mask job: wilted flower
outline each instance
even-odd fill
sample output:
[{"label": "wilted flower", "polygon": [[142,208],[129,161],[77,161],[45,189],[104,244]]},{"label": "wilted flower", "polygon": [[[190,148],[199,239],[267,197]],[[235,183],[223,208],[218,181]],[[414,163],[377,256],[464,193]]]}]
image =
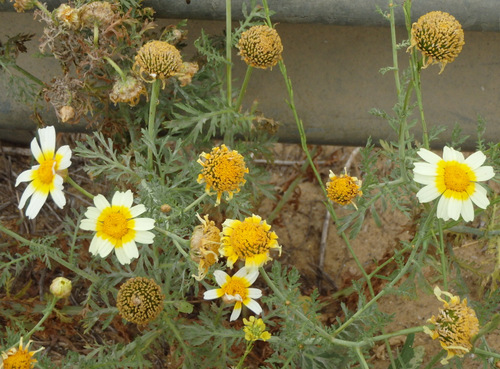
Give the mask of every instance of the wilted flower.
[{"label": "wilted flower", "polygon": [[214,222],[209,220],[206,214],[203,220],[199,215],[197,215],[202,224],[195,227],[190,240],[191,258],[197,263],[199,263],[198,270],[198,276],[193,276],[198,280],[202,280],[206,275],[210,267],[218,261],[218,256],[221,238],[220,235],[220,229],[216,226]]},{"label": "wilted flower", "polygon": [[147,96],[147,92],[145,87],[142,81],[132,76],[127,76],[124,81],[119,77],[114,84],[111,92],[109,95],[111,101],[115,104],[119,102],[127,103],[132,107],[138,104],[140,100],[141,95]]},{"label": "wilted flower", "polygon": [[67,122],[75,117],[75,110],[72,106],[66,105],[59,109],[58,114],[59,117],[63,123]]},{"label": "wilted flower", "polygon": [[258,25],[250,28],[241,34],[241,37],[238,43],[239,53],[247,65],[258,68],[265,69],[275,66],[281,59],[281,55],[283,48],[280,38],[276,30],[266,25]]},{"label": "wilted flower", "polygon": [[106,27],[112,23],[117,19],[119,15],[115,11],[112,4],[110,2],[102,1],[96,1],[83,5],[80,9],[80,17],[82,26],[89,28],[93,28],[95,24],[102,27]]},{"label": "wilted flower", "polygon": [[9,1],[14,2],[14,7],[18,13],[23,12],[27,10],[31,10],[35,6],[36,2],[33,0],[11,0]]},{"label": "wilted flower", "polygon": [[278,243],[276,234],[266,222],[259,215],[253,215],[250,217],[245,218],[243,222],[238,220],[228,219],[223,223],[221,254],[227,257],[227,265],[232,268],[235,262],[239,259],[245,261],[245,267],[250,270],[256,269],[271,259],[269,255],[270,249],[277,248],[281,255],[281,247]]},{"label": "wilted flower", "polygon": [[189,62],[184,62],[179,72],[175,75],[178,80],[179,80],[181,88],[191,83],[192,79],[193,76],[198,72],[199,68],[198,64],[197,63]]},{"label": "wilted flower", "polygon": [[245,333],[245,340],[252,342],[258,340],[266,341],[271,338],[271,334],[266,331],[266,326],[261,318],[256,319],[253,315],[248,319],[243,318],[244,325],[245,325],[243,329]]},{"label": "wilted flower", "polygon": [[445,220],[452,219],[457,220],[461,215],[465,221],[472,221],[474,217],[473,202],[480,208],[485,209],[489,204],[485,189],[477,182],[491,179],[495,175],[492,166],[482,166],[487,157],[480,151],[476,152],[465,159],[462,153],[450,147],[444,147],[442,158],[428,150],[422,148],[416,153],[426,162],[417,162],[413,171],[415,182],[426,185],[416,193],[420,203],[429,202],[440,197],[437,208],[437,217]]},{"label": "wilted flower", "polygon": [[360,189],[362,185],[362,181],[358,180],[357,177],[352,177],[348,175],[346,169],[344,174],[337,176],[331,170],[329,176],[329,181],[326,185],[327,195],[330,200],[337,203],[341,205],[346,205],[350,203],[354,205],[353,200],[356,196],[362,196],[362,192]]},{"label": "wilted flower", "polygon": [[56,18],[64,25],[72,29],[76,29],[80,27],[80,20],[79,9],[76,9],[66,4],[62,4],[56,9],[55,14]]},{"label": "wilted flower", "polygon": [[41,348],[35,351],[29,351],[29,347],[32,341],[28,341],[28,343],[23,348],[23,339],[21,336],[19,346],[10,348],[7,352],[2,352],[1,356],[2,360],[0,364],[0,369],[32,369],[37,361],[33,356],[44,348]]},{"label": "wilted flower", "polygon": [[232,277],[220,270],[216,270],[214,274],[217,284],[222,288],[209,290],[204,293],[204,299],[210,300],[222,297],[225,302],[235,304],[233,311],[230,318],[230,322],[235,320],[241,315],[242,303],[256,314],[260,314],[262,310],[261,306],[254,300],[262,296],[262,291],[256,288],[250,288],[257,278],[259,274],[257,270],[250,271],[243,267],[234,275]]},{"label": "wilted flower", "polygon": [[[438,316],[432,316],[427,322],[434,324],[434,330],[424,327],[424,332],[430,335],[434,339],[439,339],[441,345],[447,352],[447,357],[440,362],[444,365],[447,364],[448,360],[455,355],[461,357],[472,348],[471,340],[479,331],[479,323],[474,310],[467,306],[467,298],[460,302],[460,297],[455,296],[448,292],[442,291],[437,285],[433,291],[437,298],[444,303],[443,308],[439,310]],[[441,294],[450,298],[449,302],[441,298]]]},{"label": "wilted flower", "polygon": [[244,174],[250,172],[245,165],[243,156],[234,150],[231,150],[223,144],[219,147],[214,147],[210,153],[204,153],[200,154],[200,158],[197,162],[203,167],[197,179],[198,183],[206,182],[206,192],[210,194],[211,187],[217,192],[216,205],[220,204],[221,197],[223,192],[228,192],[228,200],[232,199],[234,193],[239,192],[241,186],[245,183]]},{"label": "wilted flower", "polygon": [[158,78],[164,81],[169,78],[180,72],[182,67],[182,59],[180,53],[176,47],[164,41],[153,40],[142,46],[135,57],[134,70],[145,82],[152,82]]},{"label": "wilted flower", "polygon": [[440,64],[441,68],[439,74],[443,71],[447,63],[451,63],[460,53],[464,44],[464,33],[460,24],[453,16],[445,12],[437,11],[432,11],[420,17],[417,22],[413,23],[411,33],[411,47],[417,47],[422,53],[424,57],[424,64],[423,68],[436,63]]},{"label": "wilted flower", "polygon": [[165,297],[160,287],[154,280],[143,277],[137,277],[127,280],[120,288],[117,297],[117,307],[122,317],[128,321],[140,325],[144,325],[155,319],[159,315],[163,308],[163,301]]},{"label": "wilted flower", "polygon": [[154,228],[155,219],[147,218],[136,218],[147,210],[143,204],[133,206],[133,193],[129,190],[125,192],[115,192],[111,204],[106,199],[103,195],[98,195],[94,197],[94,201],[95,207],[88,207],[86,214],[87,219],[83,219],[79,228],[91,231],[97,231],[91,242],[89,250],[93,255],[99,254],[101,257],[105,257],[114,249],[119,262],[122,264],[129,264],[133,258],[137,258],[139,254],[136,242],[147,244],[153,243],[154,235],[150,230]]},{"label": "wilted flower", "polygon": [[56,277],[52,282],[50,286],[50,291],[55,297],[60,298],[65,298],[69,296],[71,292],[72,288],[72,284],[71,281],[66,278],[62,277]]},{"label": "wilted flower", "polygon": [[30,169],[23,172],[18,176],[15,185],[17,186],[22,182],[30,182],[28,186],[23,193],[19,205],[19,209],[23,208],[27,200],[31,197],[30,202],[26,211],[28,218],[33,219],[37,216],[41,208],[50,194],[55,203],[59,208],[63,208],[66,202],[63,192],[63,179],[67,173],[66,169],[71,165],[71,150],[67,144],[55,151],[56,137],[55,129],[52,125],[38,130],[38,134],[40,139],[40,147],[35,137],[31,143],[31,152],[39,164],[34,166]]}]

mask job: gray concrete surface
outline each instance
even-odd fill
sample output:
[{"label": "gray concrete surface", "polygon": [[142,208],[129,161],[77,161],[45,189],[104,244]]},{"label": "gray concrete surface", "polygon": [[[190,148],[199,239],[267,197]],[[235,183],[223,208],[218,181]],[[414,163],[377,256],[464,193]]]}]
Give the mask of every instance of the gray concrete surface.
[{"label": "gray concrete surface", "polygon": [[[395,136],[385,121],[367,113],[372,108],[380,108],[390,112],[396,100],[393,74],[380,75],[379,69],[392,64],[389,27],[361,27],[315,24],[281,24],[276,27],[281,36],[284,47],[284,59],[293,83],[298,112],[304,122],[310,143],[346,145],[364,145],[370,135],[375,142]],[[500,78],[500,33],[492,32],[466,31],[465,36],[465,45],[461,55],[438,76],[439,66],[432,66],[423,71],[422,78],[425,111],[428,125],[444,125],[448,127],[441,140],[435,143],[436,148],[449,140],[452,127],[457,123],[463,128],[464,134],[475,136],[478,114],[487,121],[487,136],[489,140],[500,141],[499,108]],[[278,134],[282,142],[298,142],[298,135],[291,113],[285,101],[287,97],[285,87],[278,68],[271,71],[254,70],[245,102],[247,106],[255,99],[260,100],[260,109],[268,116],[281,122],[282,126]],[[0,126],[15,123],[16,127],[24,130],[34,126],[29,119],[30,112],[15,103],[8,96],[8,87],[3,86],[0,92]],[[0,39],[22,32],[42,32],[40,23],[32,19],[32,14],[0,13]],[[35,58],[31,55],[23,55],[19,63],[42,80],[49,80],[58,67],[52,60]],[[203,29],[209,33],[221,34],[224,28],[224,22],[193,20],[189,22],[189,43],[193,43]],[[235,87],[243,80],[246,65],[235,56]],[[400,54],[400,65],[405,69],[408,55],[403,50]],[[405,38],[405,30],[398,29],[399,39]],[[9,132],[11,136],[24,137],[25,133]],[[158,22],[162,25],[177,22],[163,19]],[[37,43],[32,42],[30,51],[36,52]],[[0,138],[6,138],[6,131],[0,131]],[[470,148],[474,145],[471,139],[466,147]],[[416,128],[416,137],[420,134]]]}]

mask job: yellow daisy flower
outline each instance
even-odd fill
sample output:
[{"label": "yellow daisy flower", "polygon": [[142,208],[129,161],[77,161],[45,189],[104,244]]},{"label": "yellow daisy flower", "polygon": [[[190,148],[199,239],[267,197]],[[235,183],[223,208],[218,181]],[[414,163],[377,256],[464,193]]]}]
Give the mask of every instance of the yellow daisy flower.
[{"label": "yellow daisy flower", "polygon": [[227,257],[227,265],[232,268],[235,262],[239,259],[245,261],[245,267],[251,270],[256,269],[271,259],[269,255],[270,249],[277,248],[281,256],[281,247],[277,242],[278,237],[274,231],[270,231],[271,227],[259,216],[253,215],[250,217],[245,218],[243,222],[238,220],[227,219],[223,224],[222,239],[222,245],[219,251],[220,254]]},{"label": "yellow daisy flower", "polygon": [[209,290],[204,293],[204,299],[210,300],[222,297],[226,303],[235,303],[233,311],[230,317],[230,321],[237,320],[241,313],[242,303],[256,314],[260,314],[262,310],[261,306],[253,299],[259,299],[262,295],[262,291],[256,288],[250,288],[257,278],[259,274],[257,270],[250,271],[243,266],[235,275],[231,276],[220,270],[216,270],[214,274],[217,284],[222,288]]},{"label": "yellow daisy flower", "polygon": [[132,206],[133,202],[133,193],[129,190],[126,192],[116,192],[113,197],[111,205],[103,195],[97,195],[94,199],[95,207],[88,207],[86,214],[87,219],[83,219],[80,226],[82,230],[97,231],[91,242],[89,250],[93,255],[99,254],[102,257],[106,257],[114,249],[119,262],[122,264],[129,264],[133,258],[137,258],[139,255],[136,242],[147,244],[153,243],[154,235],[150,230],[154,228],[155,219],[147,218],[136,218],[147,210],[144,205],[140,205]]},{"label": "yellow daisy flower", "polygon": [[484,210],[489,204],[485,189],[477,182],[490,180],[495,174],[491,166],[482,166],[487,157],[480,151],[476,152],[465,159],[462,153],[449,147],[444,147],[442,158],[430,151],[422,148],[416,153],[426,162],[417,162],[413,170],[415,182],[426,185],[416,193],[420,203],[429,202],[440,197],[437,209],[437,217],[445,220],[452,219],[457,220],[461,215],[465,221],[472,221],[474,217],[473,203]]},{"label": "yellow daisy flower", "polygon": [[234,150],[231,150],[223,144],[219,147],[214,147],[210,153],[204,153],[200,154],[200,158],[197,162],[203,167],[197,179],[198,183],[206,182],[206,191],[209,195],[212,187],[217,193],[216,205],[220,204],[221,197],[223,192],[228,192],[228,200],[232,199],[234,193],[239,192],[241,186],[245,183],[244,174],[250,172],[245,165],[243,156]]},{"label": "yellow daisy flower", "polygon": [[39,164],[34,166],[30,169],[23,172],[18,176],[15,185],[17,186],[22,182],[30,182],[28,186],[25,190],[20,200],[19,209],[23,208],[27,200],[31,197],[30,202],[26,210],[26,214],[30,219],[34,219],[38,214],[41,208],[50,194],[55,203],[59,208],[63,208],[66,202],[63,192],[63,177],[67,175],[65,170],[71,165],[71,150],[67,144],[55,151],[56,137],[55,128],[52,126],[37,130],[40,140],[40,146],[35,137],[31,143],[31,151],[34,157]]},{"label": "yellow daisy flower", "polygon": [[330,169],[329,180],[326,185],[327,195],[330,200],[344,206],[351,203],[356,207],[353,200],[356,196],[362,196],[362,192],[360,189],[362,185],[362,181],[358,180],[357,177],[352,177],[348,175],[345,168],[345,174],[335,175]]},{"label": "yellow daisy flower", "polygon": [[241,37],[238,43],[239,53],[246,64],[257,68],[266,69],[275,66],[281,59],[283,48],[280,37],[276,30],[266,25],[258,25],[250,28],[241,34]]},{"label": "yellow daisy flower", "polygon": [[[447,357],[440,362],[444,365],[455,355],[461,357],[472,348],[471,340],[479,331],[479,323],[474,310],[467,306],[467,298],[460,302],[460,297],[455,296],[448,292],[442,291],[437,285],[433,291],[437,298],[444,303],[443,309],[439,309],[439,314],[437,317],[433,316],[427,321],[435,325],[433,331],[428,327],[424,327],[424,332],[430,335],[434,339],[439,339],[441,345],[447,352]],[[450,298],[449,302],[441,298],[441,294]]]},{"label": "yellow daisy flower", "polygon": [[252,315],[248,320],[243,317],[244,326],[243,330],[245,333],[245,340],[252,342],[258,340],[266,341],[271,338],[271,334],[266,331],[266,326],[261,318],[256,319]]},{"label": "yellow daisy flower", "polygon": [[32,357],[44,348],[41,348],[35,351],[29,351],[29,347],[32,341],[29,341],[23,348],[23,339],[21,336],[20,341],[18,348],[14,347],[10,348],[7,352],[2,352],[1,357],[2,361],[0,364],[0,369],[29,369],[33,368],[37,360]]},{"label": "yellow daisy flower", "polygon": [[417,22],[413,23],[411,33],[411,43],[410,48],[417,47],[422,53],[424,57],[424,68],[432,64],[440,64],[441,68],[439,73],[442,73],[447,63],[451,63],[460,53],[464,44],[464,32],[459,22],[451,15],[445,12],[437,11],[432,11],[420,17]]}]

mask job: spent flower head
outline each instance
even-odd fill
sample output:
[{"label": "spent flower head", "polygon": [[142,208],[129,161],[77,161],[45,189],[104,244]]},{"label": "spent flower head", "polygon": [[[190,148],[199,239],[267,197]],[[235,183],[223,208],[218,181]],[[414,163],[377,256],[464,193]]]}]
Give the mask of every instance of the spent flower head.
[{"label": "spent flower head", "polygon": [[87,211],[84,215],[88,218],[82,220],[80,227],[85,230],[95,231],[96,233],[91,242],[89,250],[93,255],[99,254],[101,257],[105,257],[114,249],[119,262],[122,264],[129,264],[133,258],[137,258],[139,254],[136,242],[145,244],[149,244],[153,243],[154,235],[150,230],[154,228],[155,219],[147,218],[137,218],[146,211],[146,207],[142,204],[133,206],[133,193],[129,190],[125,192],[116,191],[110,204],[103,195],[98,195],[94,197],[94,201],[95,207],[88,207]]},{"label": "spent flower head", "polygon": [[417,22],[413,23],[411,31],[411,43],[410,47],[417,47],[422,53],[424,57],[424,68],[432,64],[440,64],[441,68],[439,74],[443,71],[447,63],[451,63],[460,53],[464,44],[464,32],[459,22],[451,15],[445,12],[439,11],[432,11],[420,17]]},{"label": "spent flower head", "polygon": [[71,29],[77,29],[81,26],[80,19],[80,10],[72,7],[66,4],[61,4],[55,11],[55,15],[58,20],[65,26]]},{"label": "spent flower head", "polygon": [[116,20],[119,18],[119,13],[115,12],[115,7],[112,3],[105,1],[96,1],[83,5],[79,10],[82,27],[92,28],[96,25],[105,28],[112,24]]},{"label": "spent flower head", "polygon": [[256,319],[253,315],[248,319],[243,318],[244,325],[245,325],[243,329],[245,333],[245,340],[251,342],[259,340],[266,341],[271,338],[271,334],[266,331],[266,326],[261,318]]},{"label": "spent flower head", "polygon": [[119,102],[123,102],[128,104],[132,107],[138,104],[140,100],[141,95],[147,96],[147,92],[144,84],[141,80],[129,75],[125,77],[125,80],[118,78],[115,82],[109,95],[111,101],[115,104]]},{"label": "spent flower head", "polygon": [[190,248],[191,250],[190,255],[193,261],[199,264],[198,267],[198,275],[193,277],[199,281],[205,277],[210,267],[218,261],[218,257],[221,238],[220,233],[220,229],[216,226],[214,222],[209,220],[207,214],[203,219],[197,214],[198,218],[202,224],[195,227],[190,240]]},{"label": "spent flower head", "polygon": [[226,303],[235,304],[233,311],[230,317],[230,321],[237,320],[241,313],[242,304],[246,306],[256,314],[260,314],[262,310],[261,306],[253,299],[259,299],[262,295],[262,291],[256,288],[250,288],[257,278],[259,274],[258,270],[249,270],[243,266],[235,275],[231,276],[220,270],[216,270],[214,274],[217,284],[222,288],[209,290],[204,293],[204,299],[210,300],[222,297]]},{"label": "spent flower head", "polygon": [[197,182],[199,183],[206,182],[206,191],[209,195],[212,187],[217,193],[216,205],[220,204],[221,197],[223,192],[228,192],[228,200],[232,199],[234,193],[238,193],[241,186],[245,183],[244,174],[248,173],[249,171],[245,164],[244,157],[235,150],[231,150],[223,144],[219,147],[214,147],[210,153],[204,153],[200,154],[200,158],[197,162],[202,165],[201,173],[198,175]]},{"label": "spent flower head", "polygon": [[426,162],[416,162],[413,170],[415,182],[426,185],[416,193],[420,203],[429,202],[440,197],[437,209],[437,217],[446,221],[450,218],[457,221],[461,215],[465,221],[472,221],[474,217],[473,203],[484,210],[490,203],[486,195],[486,189],[480,185],[478,181],[486,181],[495,176],[492,166],[481,166],[487,158],[480,150],[465,159],[462,153],[450,147],[444,147],[442,158],[428,150],[422,148],[416,153]]},{"label": "spent flower head", "polygon": [[330,200],[344,206],[351,203],[356,206],[353,201],[356,196],[362,196],[362,191],[360,190],[363,182],[356,177],[352,177],[348,175],[346,169],[344,169],[344,174],[335,175],[331,170],[329,176],[329,180],[326,185],[327,195]]},{"label": "spent flower head", "polygon": [[222,245],[220,249],[220,254],[227,257],[227,265],[232,268],[237,259],[245,261],[245,267],[250,270],[254,270],[261,266],[271,259],[269,255],[271,249],[277,248],[281,256],[281,247],[277,242],[278,237],[274,231],[271,231],[271,226],[257,214],[250,217],[246,217],[243,221],[228,219],[223,223],[222,238]]},{"label": "spent flower head", "polygon": [[9,1],[14,2],[14,7],[15,9],[18,13],[23,12],[27,10],[30,10],[34,8],[36,4],[36,1],[34,0],[11,0]]},{"label": "spent flower head", "polygon": [[239,53],[247,65],[258,68],[265,69],[275,66],[281,59],[283,48],[280,38],[276,30],[266,25],[258,25],[250,28],[241,34],[241,37],[238,43]]},{"label": "spent flower head", "polygon": [[28,343],[23,347],[23,337],[21,337],[20,342],[18,347],[11,347],[6,353],[5,351],[1,353],[1,358],[0,369],[32,369],[37,361],[33,356],[40,351],[44,349],[42,348],[35,351],[30,351],[29,347],[32,341],[28,341]]},{"label": "spent flower head", "polygon": [[71,158],[72,152],[68,145],[62,146],[55,152],[56,140],[56,134],[54,126],[38,129],[40,146],[35,137],[31,143],[31,151],[38,164],[20,174],[17,178],[15,186],[17,186],[22,182],[30,182],[20,198],[19,209],[23,208],[29,198],[31,198],[25,214],[31,219],[35,218],[38,214],[41,208],[50,194],[55,203],[59,208],[63,208],[66,203],[65,197],[63,193],[63,186],[64,178],[67,174],[66,170],[71,164]]},{"label": "spent flower head", "polygon": [[182,59],[179,50],[174,46],[164,41],[154,40],[147,43],[140,48],[135,57],[135,62],[133,68],[136,73],[145,81],[150,83],[157,79],[163,80],[163,86],[166,80],[181,71],[182,65]]},{"label": "spent flower head", "polygon": [[160,286],[152,279],[141,277],[137,277],[127,280],[120,288],[117,297],[117,301],[116,305],[122,317],[128,321],[140,325],[144,325],[155,319],[159,315],[163,308],[163,301],[165,297],[161,290]]},{"label": "spent flower head", "polygon": [[55,297],[60,298],[65,298],[69,296],[71,292],[72,288],[72,283],[69,279],[62,277],[56,277],[52,282],[50,286],[50,291]]},{"label": "spent flower head", "polygon": [[[448,292],[442,291],[437,285],[433,291],[437,298],[444,304],[442,309],[439,309],[439,314],[430,318],[428,322],[434,324],[432,331],[429,327],[424,327],[424,332],[430,335],[434,339],[439,339],[441,345],[447,352],[447,357],[440,362],[444,365],[455,355],[461,357],[472,349],[471,339],[479,332],[479,323],[474,310],[467,306],[467,298],[460,302],[460,297],[455,296]],[[449,297],[450,301],[444,300],[441,295]]]}]

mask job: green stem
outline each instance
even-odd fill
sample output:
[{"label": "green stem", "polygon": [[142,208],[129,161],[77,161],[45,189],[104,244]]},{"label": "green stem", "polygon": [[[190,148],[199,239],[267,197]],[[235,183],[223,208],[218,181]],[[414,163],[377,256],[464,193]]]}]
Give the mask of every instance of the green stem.
[{"label": "green stem", "polygon": [[254,69],[252,66],[248,65],[244,79],[235,107],[235,111],[239,110],[242,103],[243,98],[246,92],[247,87],[253,70]]},{"label": "green stem", "polygon": [[389,0],[389,4],[390,18],[389,17],[391,34],[392,51],[393,63],[395,83],[397,92],[397,96],[399,96],[401,92],[401,87],[399,73],[398,58],[396,45],[397,45],[395,25],[395,19],[394,8],[395,6],[393,0]]},{"label": "green stem", "polygon": [[253,347],[253,342],[247,342],[247,346],[245,351],[243,355],[238,363],[236,367],[236,369],[241,369],[245,359],[247,356],[251,351]]},{"label": "green stem", "polygon": [[94,45],[97,49],[98,46],[99,40],[99,30],[97,21],[95,21],[93,27],[93,39]]},{"label": "green stem", "polygon": [[43,12],[51,19],[56,23],[56,25],[58,24],[57,20],[54,19],[51,12],[49,12],[45,5],[40,2],[41,1],[35,0],[34,3],[39,9]]},{"label": "green stem", "polygon": [[414,327],[398,331],[380,335],[374,337],[370,340],[377,342],[376,341],[386,340],[385,339],[397,336],[401,336],[410,334],[415,333],[419,333],[424,331],[424,326],[417,326],[419,327]]},{"label": "green stem", "polygon": [[[89,274],[88,272],[84,271],[77,267],[69,263],[58,256],[54,255],[47,251],[46,255],[56,262],[62,265],[68,269],[81,276],[89,280],[94,283],[100,279],[95,275]],[[31,240],[29,240],[10,230],[5,227],[0,223],[0,231],[15,239],[24,244],[36,246],[46,248],[46,246]]]},{"label": "green stem", "polygon": [[203,195],[199,196],[198,198],[185,208],[184,207],[183,213],[187,212],[188,211],[192,208],[200,203],[208,194],[205,192],[204,191]]},{"label": "green stem", "polygon": [[122,69],[110,58],[106,56],[103,58],[106,59],[110,65],[114,68],[116,72],[120,75],[122,82],[126,82],[126,76]]},{"label": "green stem", "polygon": [[189,241],[184,239],[173,233],[163,229],[156,226],[155,225],[155,230],[161,233],[162,233],[168,237],[171,238],[174,244],[178,250],[187,260],[191,260],[191,259],[187,253],[182,247],[181,244],[187,245],[189,248]]},{"label": "green stem", "polygon": [[364,357],[364,356],[361,351],[360,347],[355,347],[355,351],[358,356],[360,363],[361,367],[365,369],[369,369],[369,367]]},{"label": "green stem", "polygon": [[39,85],[43,87],[45,87],[45,83],[43,82],[32,74],[16,64],[14,64],[13,63],[12,68],[19,72],[32,81]]},{"label": "green stem", "polygon": [[[177,327],[172,323],[171,319],[167,316],[163,321],[165,321],[169,329],[169,332],[174,334],[174,335],[182,348],[186,356],[189,356],[190,350],[187,346],[183,339],[181,334]],[[188,362],[192,360],[188,358]]]},{"label": "green stem", "polygon": [[29,341],[30,338],[40,327],[51,314],[53,310],[58,299],[55,295],[51,295],[52,297],[49,303],[44,311],[45,311],[44,315],[42,318],[32,330],[24,337],[25,341]]},{"label": "green stem", "polygon": [[227,102],[228,106],[232,106],[232,23],[231,4],[231,0],[226,0],[226,72],[227,94]]},{"label": "green stem", "polygon": [[[161,81],[159,79],[155,79],[153,83],[152,83],[150,104],[148,116],[148,134],[151,142],[155,142],[155,138],[156,124],[155,120],[156,118],[156,112],[159,100],[158,97],[159,97],[160,85]],[[148,145],[148,161],[149,169],[153,171],[153,155],[152,150]]]},{"label": "green stem", "polygon": [[477,348],[474,348],[473,351],[473,353],[480,355],[488,356],[491,357],[495,358],[500,359],[500,354],[498,353],[488,351]]},{"label": "green stem", "polygon": [[93,200],[95,196],[84,189],[79,185],[68,175],[65,178],[67,182],[68,183],[84,195]]},{"label": "green stem", "polygon": [[448,287],[447,266],[448,262],[446,257],[444,241],[443,236],[443,230],[442,223],[441,219],[437,218],[438,222],[439,242],[439,248],[438,248],[440,256],[441,262],[441,266],[444,290],[448,291]]}]

